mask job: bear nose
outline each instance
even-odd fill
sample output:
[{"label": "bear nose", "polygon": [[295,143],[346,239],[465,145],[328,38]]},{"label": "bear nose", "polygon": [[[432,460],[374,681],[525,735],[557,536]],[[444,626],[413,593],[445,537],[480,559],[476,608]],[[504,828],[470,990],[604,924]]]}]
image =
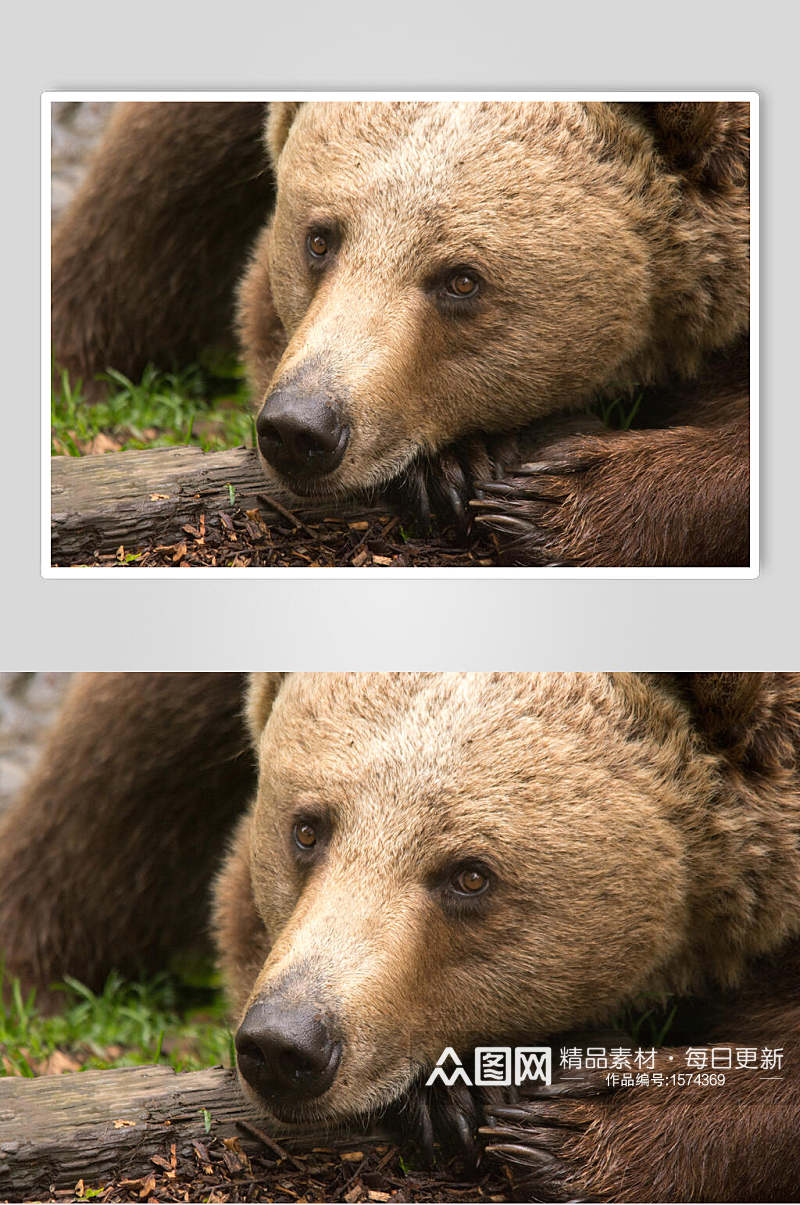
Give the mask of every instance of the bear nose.
[{"label": "bear nose", "polygon": [[341,1058],[341,1043],[334,1039],[326,1022],[321,1016],[318,1009],[288,1008],[266,1002],[258,1002],[249,1009],[236,1034],[235,1044],[240,1072],[255,1091],[264,1099],[293,1104],[319,1096],[330,1086],[336,1074]]},{"label": "bear nose", "polygon": [[259,448],[266,461],[278,471],[290,476],[313,477],[331,472],[341,461],[349,440],[350,428],[343,424],[338,408],[324,397],[287,389],[274,392],[265,401],[256,423]]}]

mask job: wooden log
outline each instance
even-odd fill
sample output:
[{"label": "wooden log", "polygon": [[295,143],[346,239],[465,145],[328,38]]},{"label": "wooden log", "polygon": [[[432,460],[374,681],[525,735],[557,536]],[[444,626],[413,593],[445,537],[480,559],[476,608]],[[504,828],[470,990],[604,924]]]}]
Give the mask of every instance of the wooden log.
[{"label": "wooden log", "polygon": [[51,459],[51,562],[60,566],[84,563],[96,553],[114,553],[120,546],[136,550],[151,543],[171,545],[182,540],[184,524],[196,524],[203,513],[207,524],[235,506],[244,510],[259,508],[267,526],[279,520],[285,527],[287,510],[301,523],[334,515],[343,519],[368,520],[393,509],[385,498],[368,503],[357,499],[299,501],[277,482],[266,480],[255,451],[241,448],[207,454],[194,445],[80,457],[60,456]]},{"label": "wooden log", "polygon": [[[0,1200],[16,1201],[49,1195],[51,1189],[73,1189],[80,1179],[94,1184],[146,1176],[154,1171],[153,1156],[170,1159],[173,1143],[177,1160],[194,1159],[192,1142],[237,1135],[244,1150],[259,1150],[260,1143],[237,1126],[237,1122],[249,1123],[292,1150],[310,1149],[323,1142],[351,1145],[354,1139],[310,1130],[301,1132],[266,1125],[243,1100],[234,1071],[219,1068],[179,1074],[161,1065],[26,1078],[0,1077]],[[378,1132],[366,1140],[381,1140]]]}]

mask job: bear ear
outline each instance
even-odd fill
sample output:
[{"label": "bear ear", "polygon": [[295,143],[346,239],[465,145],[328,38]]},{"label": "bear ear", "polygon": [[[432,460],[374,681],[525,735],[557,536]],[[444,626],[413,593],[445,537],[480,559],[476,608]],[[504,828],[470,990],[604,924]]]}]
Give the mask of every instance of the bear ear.
[{"label": "bear ear", "polygon": [[682,102],[645,102],[640,105],[647,123],[654,132],[665,158],[672,169],[689,178],[717,184],[741,184],[747,182],[749,166],[749,104],[745,102]]},{"label": "bear ear", "polygon": [[302,102],[271,102],[268,107],[266,130],[266,139],[273,166],[275,166],[287,139],[290,130]]},{"label": "bear ear", "polygon": [[257,748],[260,738],[285,675],[284,673],[255,673],[250,675],[245,697],[245,716],[253,745]]},{"label": "bear ear", "polygon": [[800,753],[800,674],[763,673],[683,673],[675,675],[682,693],[688,699],[698,725],[709,743],[740,762],[746,759],[750,767],[763,769],[797,764]]}]

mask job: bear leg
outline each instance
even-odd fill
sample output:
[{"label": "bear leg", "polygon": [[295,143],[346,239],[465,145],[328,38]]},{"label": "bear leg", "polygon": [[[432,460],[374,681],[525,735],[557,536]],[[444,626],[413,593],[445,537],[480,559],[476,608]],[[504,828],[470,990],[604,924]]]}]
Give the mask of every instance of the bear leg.
[{"label": "bear leg", "polygon": [[[742,992],[729,996],[718,1009],[708,1041],[732,1049],[750,1048],[756,1052],[756,1064],[736,1069],[737,1055],[732,1053],[733,1070],[723,1071],[725,1082],[689,1081],[688,1047],[658,1049],[648,1074],[661,1073],[665,1084],[609,1089],[605,1071],[574,1072],[508,1106],[486,1106],[488,1152],[516,1165],[516,1173],[533,1199],[563,1201],[800,1201],[800,1072],[795,1055],[800,1044],[800,946],[795,946],[780,964],[765,965]],[[767,1051],[783,1049],[782,1067],[770,1068],[761,1063]],[[690,1049],[707,1055],[706,1070],[712,1075],[711,1046],[701,1044]]]},{"label": "bear leg", "polygon": [[225,851],[226,836],[255,786],[255,774],[242,712],[243,678],[236,674],[86,674],[71,689],[30,782],[0,823],[0,954],[5,960],[6,980],[18,975],[25,991],[35,986],[41,993],[67,972],[93,988],[99,988],[112,967],[130,975],[162,970],[173,953],[205,938],[209,913],[208,886]]},{"label": "bear leg", "polygon": [[731,567],[749,565],[749,422],[745,415],[714,427],[678,426],[653,430],[625,430],[560,437],[538,449],[536,460],[516,468],[503,480],[477,483],[481,495],[472,504],[476,523],[502,534],[509,564],[615,567]]},{"label": "bear leg", "polygon": [[187,365],[209,346],[232,339],[234,291],[249,248],[274,203],[274,186],[263,137],[265,106],[258,103],[138,102],[118,105],[79,194],[54,231],[52,246],[52,340],[56,380],[61,370],[82,381],[83,394],[90,399],[102,396],[105,388],[94,379],[111,366],[137,381],[148,362],[166,370]]}]

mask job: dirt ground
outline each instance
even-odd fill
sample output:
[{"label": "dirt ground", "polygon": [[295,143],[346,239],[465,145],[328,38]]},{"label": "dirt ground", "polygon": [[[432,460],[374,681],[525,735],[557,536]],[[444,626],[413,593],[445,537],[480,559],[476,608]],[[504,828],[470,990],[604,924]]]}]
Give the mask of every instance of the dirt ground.
[{"label": "dirt ground", "polygon": [[163,1156],[154,1156],[150,1175],[132,1179],[123,1177],[100,1185],[79,1181],[74,1190],[55,1191],[49,1199],[55,1202],[90,1199],[101,1202],[346,1202],[350,1205],[363,1202],[502,1202],[521,1198],[508,1170],[489,1159],[473,1178],[465,1178],[454,1164],[433,1172],[415,1171],[396,1145],[379,1144],[342,1150],[320,1147],[307,1154],[290,1153],[270,1139],[262,1154],[246,1154],[237,1138],[193,1143],[191,1155],[180,1157],[173,1145]]},{"label": "dirt ground", "polygon": [[486,536],[464,543],[453,530],[444,529],[427,538],[409,534],[398,516],[382,515],[354,522],[332,516],[312,525],[290,517],[267,527],[259,512],[233,508],[206,523],[205,516],[183,528],[184,539],[172,544],[151,543],[141,549],[122,546],[112,553],[98,554],[85,563],[93,567],[166,568],[221,567],[300,567],[330,568],[343,566],[372,568],[393,567],[487,567],[504,563],[494,536]]}]

